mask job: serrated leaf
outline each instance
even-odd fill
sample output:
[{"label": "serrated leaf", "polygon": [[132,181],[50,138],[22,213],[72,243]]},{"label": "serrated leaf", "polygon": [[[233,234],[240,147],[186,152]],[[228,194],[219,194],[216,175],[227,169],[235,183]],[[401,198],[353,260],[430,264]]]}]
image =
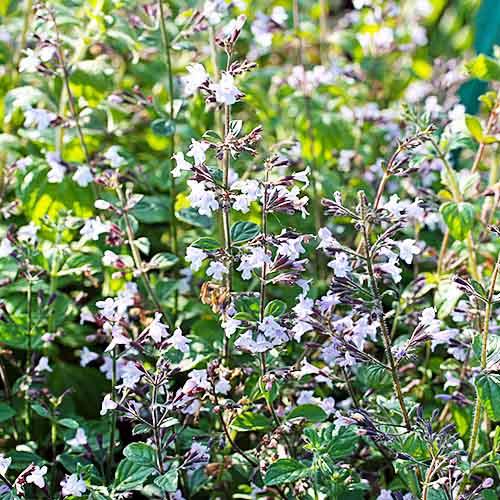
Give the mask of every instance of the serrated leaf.
[{"label": "serrated leaf", "polygon": [[294,459],[281,459],[270,465],[265,475],[264,482],[267,486],[280,485],[299,480],[308,476],[310,472],[309,467],[302,463]]},{"label": "serrated leaf", "polygon": [[139,465],[128,459],[124,459],[119,464],[115,474],[115,488],[118,492],[133,490],[141,487],[148,477],[155,471],[155,467]]},{"label": "serrated leaf", "polygon": [[144,196],[130,212],[140,222],[147,224],[165,223],[170,221],[170,205],[169,198],[164,195],[153,195],[149,196]]},{"label": "serrated leaf", "polygon": [[167,492],[174,492],[177,490],[178,478],[178,473],[177,464],[172,464],[169,470],[165,473],[155,478],[154,482],[162,491]]},{"label": "serrated leaf", "polygon": [[475,383],[478,395],[490,419],[494,421],[500,421],[500,374],[488,373],[486,374],[481,374],[476,378]]},{"label": "serrated leaf", "polygon": [[147,466],[154,466],[155,462],[155,452],[154,448],[146,443],[140,442],[135,442],[127,445],[123,451],[123,455],[129,460],[137,464]]}]

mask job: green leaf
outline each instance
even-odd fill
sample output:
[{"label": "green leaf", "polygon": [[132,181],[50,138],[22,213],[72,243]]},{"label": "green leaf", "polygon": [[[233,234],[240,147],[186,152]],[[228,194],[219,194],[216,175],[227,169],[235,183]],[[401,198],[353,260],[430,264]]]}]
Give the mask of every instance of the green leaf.
[{"label": "green leaf", "polygon": [[0,403],[0,422],[6,421],[7,420],[17,414],[16,413],[16,412],[12,407],[5,403]]},{"label": "green leaf", "polygon": [[276,318],[282,315],[286,312],[287,308],[287,306],[285,302],[276,299],[269,302],[265,308],[264,315],[267,316],[272,316]]},{"label": "green leaf", "polygon": [[170,221],[170,205],[169,198],[165,195],[151,195],[149,196],[144,196],[131,211],[131,212],[140,222],[148,224],[165,223]]},{"label": "green leaf", "polygon": [[154,472],[155,468],[148,466],[140,465],[124,458],[119,464],[115,474],[115,488],[117,492],[132,490],[141,487],[148,477]]},{"label": "green leaf", "polygon": [[210,217],[198,214],[198,210],[191,207],[181,210],[176,214],[178,219],[186,223],[195,227],[199,227],[205,229],[211,229],[214,221]]},{"label": "green leaf", "polygon": [[79,428],[79,424],[76,420],[69,418],[65,418],[58,420],[58,422],[57,423],[61,426],[71,429],[75,430]]},{"label": "green leaf", "polygon": [[174,463],[167,472],[155,478],[154,483],[164,492],[174,492],[177,490],[178,478],[178,472],[177,463]]},{"label": "green leaf", "polygon": [[104,58],[98,58],[94,59],[81,61],[75,64],[72,72],[70,76],[71,83],[79,85],[89,86],[101,92],[108,91],[114,88],[113,74],[116,74],[115,70],[108,64]]},{"label": "green leaf", "polygon": [[212,238],[206,237],[201,237],[194,241],[191,245],[191,246],[204,250],[209,251],[213,251],[218,250],[221,246],[221,244],[216,240]]},{"label": "green leaf", "polygon": [[272,428],[272,422],[265,416],[261,414],[248,411],[249,412],[244,412],[237,416],[232,422],[230,426],[232,430],[235,430],[241,432],[255,431],[268,430]]},{"label": "green leaf", "polygon": [[231,229],[231,238],[233,243],[239,243],[247,241],[252,239],[260,233],[260,229],[258,225],[254,223],[250,222],[239,221],[234,224]]},{"label": "green leaf", "polygon": [[490,81],[494,80],[495,81],[500,80],[500,64],[494,59],[490,57],[483,54],[481,54],[470,61],[466,64],[466,68],[468,72],[472,77],[484,80]]},{"label": "green leaf", "polygon": [[469,131],[474,138],[480,143],[483,141],[484,135],[481,123],[477,117],[467,114],[465,118],[466,125]]},{"label": "green leaf", "polygon": [[152,446],[142,442],[135,442],[127,445],[123,451],[124,456],[129,460],[139,465],[150,466],[154,466],[155,462],[155,451]]},{"label": "green leaf", "polygon": [[467,202],[462,202],[458,203],[452,202],[447,202],[441,206],[440,210],[444,221],[448,227],[451,235],[454,239],[462,241],[466,238],[469,232],[472,228],[474,224],[474,209],[472,204]]},{"label": "green leaf", "polygon": [[268,468],[264,481],[265,485],[269,486],[285,484],[291,482],[307,477],[311,470],[304,464],[294,459],[279,459]]},{"label": "green leaf", "polygon": [[175,265],[179,260],[177,256],[170,253],[165,252],[154,255],[149,263],[149,267],[157,269],[167,269]]},{"label": "green leaf", "polygon": [[50,414],[48,410],[43,406],[40,404],[36,403],[31,405],[32,410],[40,416],[45,418],[49,418],[50,416]]},{"label": "green leaf", "polygon": [[479,397],[490,419],[494,421],[500,421],[500,374],[486,373],[488,374],[480,374],[476,379],[475,383]]},{"label": "green leaf", "polygon": [[317,423],[325,421],[327,419],[327,415],[324,410],[320,407],[316,405],[310,404],[303,404],[305,405],[300,405],[293,409],[287,416],[287,420],[298,418],[304,418],[309,421]]},{"label": "green leaf", "polygon": [[171,121],[172,120],[160,118],[153,121],[151,127],[154,133],[159,136],[167,137],[172,136],[175,132],[175,122]]}]

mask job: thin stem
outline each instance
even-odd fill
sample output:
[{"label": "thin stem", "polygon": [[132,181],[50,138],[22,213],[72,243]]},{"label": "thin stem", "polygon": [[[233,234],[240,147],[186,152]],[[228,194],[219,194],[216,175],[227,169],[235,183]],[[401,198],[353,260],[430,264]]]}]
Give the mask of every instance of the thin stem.
[{"label": "thin stem", "polygon": [[[498,116],[497,109],[497,104],[495,103],[489,115],[485,133],[486,136],[490,135],[493,128],[497,121]],[[473,175],[478,169],[484,153],[486,145],[487,143],[481,142],[479,146],[478,150],[475,156],[471,171]]]},{"label": "thin stem", "polygon": [[[28,317],[27,332],[28,337],[27,340],[27,352],[26,365],[25,369],[29,388],[32,365],[31,367],[32,359],[32,280],[30,276],[28,276],[27,301],[27,313]],[[26,415],[25,419],[26,427],[26,438],[30,440],[31,420],[31,405],[27,388],[26,395]]]},{"label": "thin stem", "polygon": [[[369,276],[371,289],[376,303],[376,311],[382,332],[383,336],[384,345],[396,394],[402,413],[404,422],[409,431],[411,428],[411,424],[403,396],[396,364],[392,351],[391,338],[385,320],[382,300],[380,294],[375,276],[372,261],[371,248],[364,212],[363,214],[363,236],[366,255],[367,268]],[[361,195],[361,202],[363,209],[365,213],[364,195]]]},{"label": "thin stem", "polygon": [[[114,458],[115,438],[116,418],[116,414],[114,410],[112,410],[110,418],[110,438],[108,454],[108,475],[111,476],[111,471],[113,466]],[[112,351],[112,378],[111,382],[112,386],[112,400],[115,401],[116,399],[116,390],[117,374],[116,351],[116,346]]]},{"label": "thin stem", "polygon": [[[163,48],[163,54],[168,76],[169,98],[169,118],[174,129],[173,133],[169,136],[170,142],[170,158],[173,157],[175,150],[175,124],[174,101],[174,94],[173,75],[171,59],[171,47],[169,35],[166,27],[166,23],[163,0],[158,0],[160,16],[160,26]],[[171,218],[170,233],[173,254],[177,254],[178,241],[177,232],[177,227],[175,213],[176,190],[175,179],[171,174],[170,177]]]},{"label": "thin stem", "polygon": [[[74,97],[70,87],[69,76],[69,72],[65,61],[58,29],[56,24],[55,17],[53,17],[54,24],[56,27],[56,51],[62,71],[64,86],[68,98],[68,102],[72,118],[75,123],[75,125],[81,148],[85,158],[86,163],[90,165],[90,157],[79,119],[79,114],[76,109]],[[63,146],[61,142],[59,145],[59,152],[62,159],[62,152]]]},{"label": "thin stem", "polygon": [[[494,293],[500,265],[500,254],[496,262],[493,272],[489,291],[486,304],[484,322],[481,337],[482,335],[481,360],[481,370],[485,371],[487,364],[489,328],[492,309]],[[469,461],[473,460],[478,435],[481,416],[481,400],[476,392],[476,397],[472,430],[469,444],[468,453]]]},{"label": "thin stem", "polygon": [[151,410],[152,414],[153,438],[156,450],[156,454],[157,466],[161,475],[164,471],[161,455],[161,438],[157,415],[158,395],[158,387],[155,380],[152,391],[152,406]]},{"label": "thin stem", "polygon": [[[228,257],[228,271],[226,275],[225,283],[228,294],[231,294],[232,286],[232,246],[230,228],[230,210],[229,187],[230,154],[229,149],[225,146],[222,160],[224,196],[222,208],[222,216],[224,243],[225,250]],[[225,142],[229,133],[231,113],[229,105],[224,105],[224,131],[223,142]],[[229,364],[230,351],[229,350],[229,338],[224,334],[223,358]],[[228,57],[228,65],[229,63],[229,55]]]},{"label": "thin stem", "polygon": [[[269,169],[266,165],[265,170],[264,189],[261,219],[261,231],[263,238],[264,251],[267,252],[267,213],[268,191]],[[262,265],[261,277],[260,281],[259,318],[261,323],[264,321],[266,302],[267,272],[267,265],[264,261]],[[266,352],[261,352],[261,376],[264,376],[266,372]]]},{"label": "thin stem", "polygon": [[140,253],[135,243],[134,234],[128,213],[128,212],[125,206],[126,205],[123,194],[120,187],[117,187],[117,193],[122,206],[127,235],[128,240],[135,266],[139,272],[150,299],[153,303],[158,311],[162,313],[165,318],[167,318],[163,310],[160,302],[151,284],[148,276],[145,270]]}]

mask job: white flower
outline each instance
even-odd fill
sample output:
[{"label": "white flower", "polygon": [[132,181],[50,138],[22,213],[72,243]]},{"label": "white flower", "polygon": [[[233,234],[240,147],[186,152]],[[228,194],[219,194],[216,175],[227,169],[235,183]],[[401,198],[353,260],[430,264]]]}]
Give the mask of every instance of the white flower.
[{"label": "white flower", "polygon": [[180,328],[177,328],[171,337],[167,339],[167,343],[177,350],[183,353],[186,353],[190,350],[188,344],[192,341],[182,335],[182,332]]},{"label": "white flower", "polygon": [[36,52],[28,48],[23,51],[25,55],[20,61],[19,66],[19,72],[36,72],[38,67],[41,62]]},{"label": "white flower", "polygon": [[204,215],[211,216],[213,210],[216,210],[220,207],[213,191],[206,189],[205,183],[191,180],[187,182],[191,190],[191,192],[188,197],[192,207],[198,209],[199,215]]},{"label": "white flower", "polygon": [[191,144],[187,156],[194,158],[194,166],[198,166],[205,162],[206,158],[205,152],[209,149],[210,145],[206,142],[202,141],[197,141],[191,138]]},{"label": "white flower", "polygon": [[184,159],[184,155],[182,152],[178,152],[172,157],[176,162],[176,166],[172,171],[172,176],[175,177],[179,177],[182,173],[182,171],[189,171],[192,169],[192,165]]},{"label": "white flower", "polygon": [[59,183],[63,181],[66,170],[66,166],[61,162],[60,153],[50,152],[46,154],[46,160],[50,168],[49,172],[47,174],[47,178],[49,183]]},{"label": "white flower", "polygon": [[109,232],[109,224],[106,222],[102,222],[99,217],[94,219],[88,219],[83,226],[80,231],[81,236],[83,241],[91,240],[96,241],[98,240],[100,235]]},{"label": "white flower", "polygon": [[120,150],[118,146],[112,146],[105,152],[104,157],[109,163],[113,168],[117,168],[121,166],[126,163],[126,161],[119,153]]},{"label": "white flower", "polygon": [[215,385],[215,392],[221,394],[226,395],[230,392],[231,388],[231,386],[229,382],[223,377],[221,377]]},{"label": "white flower", "polygon": [[156,312],[153,320],[147,328],[150,337],[157,343],[161,341],[164,337],[168,336],[168,327],[161,322],[162,313]]},{"label": "white flower", "polygon": [[77,430],[74,438],[67,441],[70,446],[73,447],[77,447],[86,445],[88,442],[86,434],[84,429],[79,427]]},{"label": "white flower", "polygon": [[390,274],[392,279],[396,283],[400,282],[402,278],[401,277],[402,269],[397,266],[397,258],[390,258],[388,262],[383,263],[378,266],[385,273]]},{"label": "white flower", "polygon": [[6,458],[3,453],[2,455],[0,452],[0,475],[5,476],[10,465],[12,461],[12,459],[10,458]]},{"label": "white flower", "polygon": [[60,482],[62,489],[62,496],[72,496],[81,497],[85,493],[87,489],[84,480],[80,478],[77,474],[73,474],[69,475],[66,475],[64,480]]},{"label": "white flower", "polygon": [[393,498],[392,494],[390,490],[382,489],[380,494],[378,495],[377,500],[393,500]]},{"label": "white flower", "polygon": [[140,380],[143,375],[143,373],[136,365],[132,360],[123,364],[120,369],[120,377],[123,383],[120,388],[124,387],[130,389],[134,389],[136,385]]},{"label": "white flower", "polygon": [[420,252],[420,248],[415,244],[415,240],[411,239],[406,239],[397,243],[399,250],[399,254],[400,258],[408,264],[411,264],[413,259],[413,255],[418,255]]},{"label": "white flower", "polygon": [[57,115],[44,109],[32,108],[26,108],[24,111],[25,120],[24,127],[36,127],[40,131],[46,130],[50,125],[52,121],[56,119]]},{"label": "white flower", "polygon": [[241,325],[241,321],[230,317],[228,317],[222,321],[222,326],[224,330],[227,337],[231,337],[236,331],[239,326]]},{"label": "white flower", "polygon": [[331,232],[328,228],[324,227],[319,229],[318,235],[320,242],[317,248],[322,249],[334,248],[340,246],[336,239],[333,236]]},{"label": "white flower", "polygon": [[106,210],[110,208],[111,206],[112,205],[108,202],[102,199],[97,199],[94,204],[95,208],[102,210]]},{"label": "white flower", "polygon": [[347,254],[343,252],[340,252],[335,255],[335,259],[328,263],[328,267],[332,268],[334,272],[335,276],[340,278],[347,277],[351,270],[351,266],[349,262]]},{"label": "white flower", "polygon": [[104,398],[102,402],[102,404],[100,414],[102,416],[107,415],[108,411],[116,409],[118,405],[111,399],[111,395],[107,394]]},{"label": "white flower", "polygon": [[309,166],[307,166],[306,169],[300,172],[293,174],[292,177],[297,181],[305,183],[304,188],[306,188],[310,185],[309,176],[311,170]]},{"label": "white flower", "polygon": [[184,85],[184,90],[186,95],[190,95],[194,94],[201,85],[209,80],[209,76],[202,64],[197,63],[187,66],[188,74],[182,78]]},{"label": "white flower", "polygon": [[220,262],[214,261],[212,261],[207,269],[206,273],[208,276],[212,276],[214,280],[222,281],[223,279],[223,275],[229,273],[228,269],[225,265]]},{"label": "white flower", "polygon": [[208,256],[206,252],[201,249],[191,246],[189,246],[186,251],[186,255],[185,260],[191,263],[191,269],[196,272],[201,268],[202,263]]},{"label": "white flower", "polygon": [[17,238],[18,236],[19,241],[34,244],[37,240],[37,233],[39,228],[32,222],[30,224],[26,225],[20,227],[17,233]]},{"label": "white flower", "polygon": [[223,72],[219,82],[217,83],[213,83],[209,86],[215,93],[215,98],[217,102],[226,105],[231,105],[235,103],[242,95],[240,91],[234,86],[234,79],[231,74],[227,72]]},{"label": "white flower", "polygon": [[111,335],[111,342],[105,350],[105,352],[109,352],[119,345],[123,345],[128,346],[130,343],[130,338],[124,335],[123,332],[124,331],[122,327],[118,325],[112,325],[106,321],[103,328],[104,332]]},{"label": "white flower", "polygon": [[80,165],[77,169],[72,178],[80,187],[85,187],[89,185],[93,180],[93,176],[91,171],[89,167],[85,165]]},{"label": "white flower", "polygon": [[45,486],[45,482],[44,477],[48,470],[46,466],[41,467],[37,466],[34,466],[34,467],[30,474],[26,476],[26,482],[35,484],[37,487],[42,488]]},{"label": "white flower", "polygon": [[51,372],[53,371],[51,367],[49,366],[49,362],[48,357],[43,356],[45,357],[41,357],[37,365],[34,369],[36,373],[39,373],[43,371]]},{"label": "white flower", "polygon": [[3,238],[0,243],[0,258],[3,258],[8,256],[13,252],[14,248],[14,247],[8,238]]}]

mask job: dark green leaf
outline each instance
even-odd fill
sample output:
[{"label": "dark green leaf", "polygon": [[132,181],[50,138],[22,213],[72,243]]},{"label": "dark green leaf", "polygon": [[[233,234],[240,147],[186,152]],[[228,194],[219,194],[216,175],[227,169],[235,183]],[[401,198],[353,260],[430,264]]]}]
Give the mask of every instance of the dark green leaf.
[{"label": "dark green leaf", "polygon": [[272,428],[272,422],[265,416],[261,414],[248,411],[240,414],[233,420],[230,426],[232,430],[243,432],[253,431],[268,430]]},{"label": "dark green leaf", "polygon": [[270,465],[265,476],[264,482],[267,486],[280,485],[299,480],[308,476],[311,470],[304,464],[294,459],[281,459]]},{"label": "dark green leaf", "polygon": [[260,229],[258,225],[254,223],[250,222],[239,221],[232,226],[231,231],[231,238],[234,243],[239,243],[247,241],[252,239],[260,233]]},{"label": "dark green leaf", "polygon": [[272,316],[276,318],[282,315],[286,312],[287,306],[285,302],[276,299],[269,302],[265,308],[264,316]]},{"label": "dark green leaf", "polygon": [[500,421],[500,374],[486,373],[488,374],[480,374],[477,378],[475,382],[478,394],[481,401],[490,419],[494,421]]},{"label": "dark green leaf", "polygon": [[132,490],[141,487],[146,480],[154,471],[154,467],[140,465],[124,458],[119,464],[115,474],[115,489],[120,492]]},{"label": "dark green leaf", "polygon": [[167,137],[172,136],[175,132],[175,122],[168,119],[164,119],[160,118],[153,121],[151,125],[152,130],[156,135],[161,136]]},{"label": "dark green leaf", "polygon": [[149,466],[154,466],[155,462],[155,451],[152,446],[142,442],[135,442],[127,445],[123,451],[124,456],[128,459],[136,464],[140,465]]},{"label": "dark green leaf", "polygon": [[316,405],[310,404],[306,404],[295,407],[287,416],[288,420],[295,418],[304,418],[309,421],[314,422],[322,422],[327,419],[327,415],[324,410],[320,407]]}]

